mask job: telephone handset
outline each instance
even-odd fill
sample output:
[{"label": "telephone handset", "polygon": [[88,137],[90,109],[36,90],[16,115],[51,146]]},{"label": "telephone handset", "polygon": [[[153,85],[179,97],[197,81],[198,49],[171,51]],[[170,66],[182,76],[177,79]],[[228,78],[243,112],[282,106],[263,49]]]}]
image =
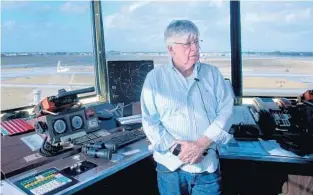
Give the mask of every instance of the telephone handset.
[{"label": "telephone handset", "polygon": [[253,99],[253,103],[257,111],[264,110],[268,111],[272,110],[275,111],[279,111],[281,110],[278,105],[274,102],[272,98],[261,98],[257,97]]}]

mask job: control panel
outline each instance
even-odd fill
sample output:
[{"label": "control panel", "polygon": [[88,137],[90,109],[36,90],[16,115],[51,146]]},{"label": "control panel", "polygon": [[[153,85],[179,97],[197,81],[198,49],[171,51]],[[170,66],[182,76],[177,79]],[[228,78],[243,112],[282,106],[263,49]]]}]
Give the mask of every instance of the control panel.
[{"label": "control panel", "polygon": [[72,138],[76,135],[85,134],[101,129],[98,123],[98,119],[95,111],[90,108],[81,107],[83,108],[77,109],[73,109],[66,112],[60,113],[57,115],[49,115],[45,116],[45,120],[39,121],[35,124],[35,128],[38,133],[45,133],[49,136],[52,141],[52,144],[60,142],[62,140]]},{"label": "control panel", "polygon": [[71,177],[65,175],[61,173],[58,169],[54,168],[50,168],[50,169],[44,171],[25,178],[15,182],[15,185],[21,189],[23,191],[28,194],[33,195],[50,194],[54,194],[68,187],[77,183],[78,181],[75,179]]}]

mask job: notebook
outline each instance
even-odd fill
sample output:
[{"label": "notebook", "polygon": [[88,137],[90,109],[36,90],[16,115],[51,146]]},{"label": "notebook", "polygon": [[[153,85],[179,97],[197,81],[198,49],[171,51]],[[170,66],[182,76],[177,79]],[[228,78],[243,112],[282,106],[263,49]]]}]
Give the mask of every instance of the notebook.
[{"label": "notebook", "polygon": [[12,135],[19,134],[31,131],[35,130],[34,129],[34,127],[28,123],[23,119],[13,119],[11,120],[5,121],[1,121],[1,133],[4,135]]}]

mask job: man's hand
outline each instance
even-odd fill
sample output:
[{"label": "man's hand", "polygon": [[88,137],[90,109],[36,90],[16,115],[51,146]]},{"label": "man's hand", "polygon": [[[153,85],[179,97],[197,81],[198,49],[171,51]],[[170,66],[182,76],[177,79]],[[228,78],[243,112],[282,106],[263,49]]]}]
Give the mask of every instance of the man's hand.
[{"label": "man's hand", "polygon": [[202,159],[203,153],[209,146],[212,142],[210,139],[205,136],[200,138],[196,141],[183,141],[179,140],[175,142],[178,144],[181,144],[181,151],[178,157],[183,162],[192,164],[197,163]]}]

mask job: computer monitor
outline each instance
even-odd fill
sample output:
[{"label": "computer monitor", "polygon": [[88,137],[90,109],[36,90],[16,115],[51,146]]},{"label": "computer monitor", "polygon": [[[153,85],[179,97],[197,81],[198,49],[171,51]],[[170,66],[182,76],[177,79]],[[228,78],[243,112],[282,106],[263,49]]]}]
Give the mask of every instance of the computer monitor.
[{"label": "computer monitor", "polygon": [[139,102],[140,100],[141,91],[143,86],[144,81],[148,72],[154,68],[154,64],[152,60],[128,60],[126,61],[108,61],[109,88],[110,103],[116,105],[120,104],[124,104],[124,106],[129,105],[123,109],[123,116],[127,116],[132,115],[132,107],[130,104],[133,102]]}]

